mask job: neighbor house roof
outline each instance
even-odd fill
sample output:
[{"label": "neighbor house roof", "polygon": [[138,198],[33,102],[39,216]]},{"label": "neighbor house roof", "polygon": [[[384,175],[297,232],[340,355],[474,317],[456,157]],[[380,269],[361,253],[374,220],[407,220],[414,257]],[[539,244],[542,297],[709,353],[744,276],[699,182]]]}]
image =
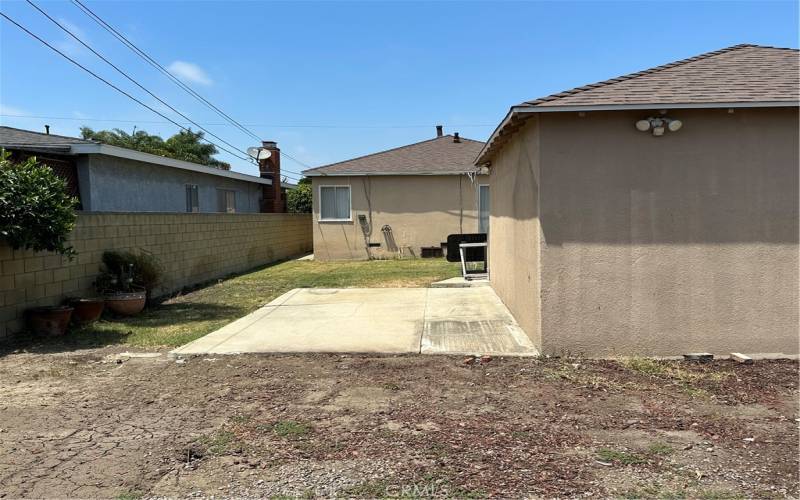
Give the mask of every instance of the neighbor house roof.
[{"label": "neighbor house roof", "polygon": [[476,171],[473,161],[485,143],[461,137],[457,143],[453,135],[444,135],[436,138],[340,162],[303,171],[303,175],[312,176],[380,175],[449,175]]},{"label": "neighbor house roof", "polygon": [[36,132],[4,126],[0,126],[0,147],[35,152],[49,152],[70,155],[93,154],[105,155],[207,174],[261,184],[272,185],[272,180],[176,159],[169,158],[125,148],[104,144],[94,141],[64,136]]},{"label": "neighbor house roof", "polygon": [[752,107],[798,106],[800,102],[800,53],[797,49],[779,48],[742,44],[692,57],[623,76],[579,87],[522,103],[512,107],[507,116],[494,132],[478,157],[477,163],[484,163],[508,137],[521,126],[530,113],[569,111],[584,111],[667,108]]}]

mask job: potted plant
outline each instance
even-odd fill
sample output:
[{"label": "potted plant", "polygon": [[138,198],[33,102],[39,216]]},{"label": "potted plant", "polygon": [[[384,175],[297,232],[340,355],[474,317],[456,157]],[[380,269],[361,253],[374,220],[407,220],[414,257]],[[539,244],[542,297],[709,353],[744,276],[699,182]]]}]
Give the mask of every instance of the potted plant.
[{"label": "potted plant", "polygon": [[72,321],[79,325],[83,325],[91,323],[99,319],[105,307],[105,299],[102,297],[92,297],[90,298],[70,298],[67,302],[74,310],[72,316]]},{"label": "potted plant", "polygon": [[[54,252],[72,259],[76,252],[68,243],[68,236],[75,226],[77,199],[69,195],[65,181],[49,167],[38,163],[36,157],[29,157],[20,161],[12,161],[11,153],[2,148],[0,152],[0,239],[16,250],[23,249]],[[64,334],[72,313],[72,307],[58,306],[32,308],[26,312],[29,328],[34,331],[49,334]]]},{"label": "potted plant", "polygon": [[108,251],[103,253],[101,272],[96,281],[96,286],[99,292],[104,296],[106,307],[114,313],[125,316],[130,316],[140,313],[144,308],[155,287],[160,283],[162,272],[157,260],[152,255],[144,253],[136,254],[130,252]]},{"label": "potted plant", "polygon": [[34,333],[50,336],[60,336],[66,333],[73,312],[73,308],[68,306],[47,306],[33,308],[26,311],[27,321],[29,330]]}]

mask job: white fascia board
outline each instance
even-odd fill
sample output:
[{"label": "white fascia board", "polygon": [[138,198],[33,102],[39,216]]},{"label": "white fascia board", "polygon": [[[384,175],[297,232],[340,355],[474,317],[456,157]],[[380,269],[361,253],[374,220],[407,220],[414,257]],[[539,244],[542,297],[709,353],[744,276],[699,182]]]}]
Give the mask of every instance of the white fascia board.
[{"label": "white fascia board", "polygon": [[443,172],[354,172],[346,173],[306,173],[306,177],[352,177],[375,176],[428,176],[451,175],[463,175],[469,173],[475,173],[475,170],[467,170],[460,172],[447,171]]},{"label": "white fascia board", "polygon": [[528,113],[561,112],[617,111],[628,110],[695,109],[760,108],[787,107],[800,107],[800,101],[769,101],[767,102],[726,102],[690,103],[653,103],[631,104],[578,105],[558,106],[539,105],[529,106],[515,106],[511,108],[511,113],[527,114]]},{"label": "white fascia board", "polygon": [[273,180],[216,168],[189,162],[160,156],[147,153],[105,144],[72,144],[70,150],[71,154],[99,154],[122,158],[169,167],[228,178],[260,184],[271,185]]}]

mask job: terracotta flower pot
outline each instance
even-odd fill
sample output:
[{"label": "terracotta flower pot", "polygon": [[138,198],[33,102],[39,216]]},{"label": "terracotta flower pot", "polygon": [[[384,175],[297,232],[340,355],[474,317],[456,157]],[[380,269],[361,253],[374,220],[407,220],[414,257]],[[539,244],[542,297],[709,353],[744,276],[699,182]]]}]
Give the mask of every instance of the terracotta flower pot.
[{"label": "terracotta flower pot", "polygon": [[50,307],[39,307],[28,310],[27,315],[28,326],[31,331],[35,333],[51,336],[60,336],[66,333],[73,311],[73,307],[63,306],[52,306]]},{"label": "terracotta flower pot", "polygon": [[72,318],[74,322],[81,325],[91,323],[99,319],[105,307],[105,300],[101,297],[94,298],[77,298],[69,300],[69,305],[73,307],[74,310]]},{"label": "terracotta flower pot", "polygon": [[105,304],[107,308],[116,314],[123,316],[132,316],[138,314],[144,309],[146,301],[146,292],[117,293],[105,296]]}]

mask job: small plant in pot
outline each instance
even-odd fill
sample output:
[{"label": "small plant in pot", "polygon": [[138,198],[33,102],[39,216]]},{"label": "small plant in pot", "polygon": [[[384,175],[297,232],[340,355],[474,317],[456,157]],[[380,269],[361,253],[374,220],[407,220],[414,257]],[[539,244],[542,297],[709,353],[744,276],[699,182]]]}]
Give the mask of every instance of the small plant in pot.
[{"label": "small plant in pot", "polygon": [[[15,161],[10,153],[3,148],[0,152],[0,244],[7,245],[16,250],[46,251],[72,258],[76,253],[69,244],[68,237],[75,226],[77,199],[69,195],[66,182],[49,167],[39,163],[35,157],[22,158]],[[29,329],[34,332],[49,335],[62,335],[66,332],[73,309],[65,306],[47,306],[33,308],[26,311],[26,317]]]},{"label": "small plant in pot", "polygon": [[145,253],[135,254],[130,252],[108,251],[103,254],[101,272],[96,281],[97,290],[104,296],[106,307],[117,315],[128,316],[136,315],[142,311],[156,286],[160,283],[162,271],[158,262],[152,255]]}]

